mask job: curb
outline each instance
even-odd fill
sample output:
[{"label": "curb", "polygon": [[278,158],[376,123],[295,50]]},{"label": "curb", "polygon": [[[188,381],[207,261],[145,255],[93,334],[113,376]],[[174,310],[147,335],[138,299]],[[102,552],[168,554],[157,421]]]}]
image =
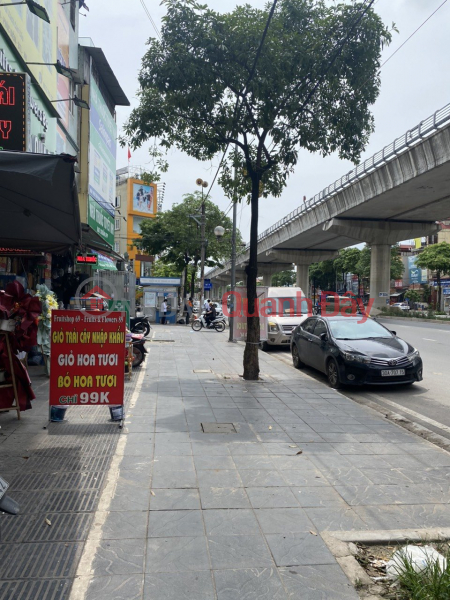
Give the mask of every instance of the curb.
[{"label": "curb", "polygon": [[377,317],[377,319],[396,319],[402,321],[413,321],[426,323],[430,323],[447,324],[450,326],[450,320],[438,319],[433,319],[413,317],[406,317],[387,315],[380,313]]},{"label": "curb", "polygon": [[356,543],[368,545],[384,545],[399,544],[411,542],[440,541],[446,541],[450,539],[450,528],[437,528],[423,529],[355,531],[325,531],[320,534],[323,540],[360,597],[365,600],[383,600],[382,596],[376,594],[379,590],[376,582],[372,580],[365,570],[356,559],[357,550]]}]

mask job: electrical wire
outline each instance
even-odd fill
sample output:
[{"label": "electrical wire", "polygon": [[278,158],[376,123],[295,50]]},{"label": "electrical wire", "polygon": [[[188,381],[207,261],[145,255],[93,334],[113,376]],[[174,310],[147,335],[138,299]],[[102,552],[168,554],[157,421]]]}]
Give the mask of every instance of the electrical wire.
[{"label": "electrical wire", "polygon": [[447,0],[444,0],[429,16],[428,18],[424,20],[418,28],[394,51],[380,66],[380,69],[387,64],[404,45],[423,27],[442,7],[446,4]]}]

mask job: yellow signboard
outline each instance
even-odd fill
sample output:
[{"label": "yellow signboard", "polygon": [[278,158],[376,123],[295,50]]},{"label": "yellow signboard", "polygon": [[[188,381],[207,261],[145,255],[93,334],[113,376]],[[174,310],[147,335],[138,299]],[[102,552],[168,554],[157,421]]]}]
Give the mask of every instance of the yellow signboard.
[{"label": "yellow signboard", "polygon": [[422,245],[422,238],[415,238],[414,240],[416,249],[420,249]]},{"label": "yellow signboard", "polygon": [[[31,13],[25,3],[1,8],[1,22],[12,43],[25,62],[56,63],[57,33],[58,18],[57,13],[57,0],[40,0],[46,9],[50,19],[50,24]],[[30,70],[42,88],[49,100],[55,100],[57,87],[57,72],[53,66],[47,66],[29,65]]]}]

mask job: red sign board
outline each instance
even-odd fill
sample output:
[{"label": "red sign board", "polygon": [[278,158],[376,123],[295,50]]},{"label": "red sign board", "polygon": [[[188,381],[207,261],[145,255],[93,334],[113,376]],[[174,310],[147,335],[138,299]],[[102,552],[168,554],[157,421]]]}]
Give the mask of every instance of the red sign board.
[{"label": "red sign board", "polygon": [[50,387],[50,405],[64,406],[79,405],[123,405],[125,358],[125,334],[126,316],[125,312],[104,313],[87,312],[75,310],[53,310],[52,315]]},{"label": "red sign board", "polygon": [[23,151],[27,151],[27,120],[28,82],[27,75],[22,73],[16,73],[2,72],[0,75],[0,149],[6,150]]},{"label": "red sign board", "polygon": [[401,279],[397,280],[394,281],[394,286],[395,288],[399,288],[403,287],[403,280]]}]

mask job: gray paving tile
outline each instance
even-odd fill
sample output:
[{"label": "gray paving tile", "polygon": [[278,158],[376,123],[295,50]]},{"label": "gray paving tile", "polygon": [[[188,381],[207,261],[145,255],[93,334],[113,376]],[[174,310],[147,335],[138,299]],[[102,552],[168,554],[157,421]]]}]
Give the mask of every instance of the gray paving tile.
[{"label": "gray paving tile", "polygon": [[[416,512],[412,509],[420,507],[389,505],[383,505],[379,506],[357,506],[353,507],[353,511],[360,517],[369,528],[374,530],[385,529],[412,529],[418,527],[418,523],[416,519]],[[450,523],[450,510],[448,510],[448,517],[447,522]],[[441,524],[435,524],[436,528]],[[426,525],[422,525],[424,528]]]},{"label": "gray paving tile", "polygon": [[150,492],[150,488],[134,488],[131,496],[130,493],[130,489],[125,487],[118,488],[117,486],[115,494],[111,501],[109,508],[110,511],[130,511],[140,510],[144,511],[149,509]]},{"label": "gray paving tile", "polygon": [[236,468],[231,470],[199,470],[197,474],[200,487],[207,487],[227,488],[242,487],[242,481]]},{"label": "gray paving tile", "polygon": [[244,487],[285,487],[286,483],[281,474],[273,468],[273,470],[241,469],[239,471]]},{"label": "gray paving tile", "polygon": [[147,574],[145,577],[143,600],[215,600],[216,596],[214,590],[211,573],[210,571],[194,571],[190,572],[167,573]]},{"label": "gray paving tile", "polygon": [[263,445],[257,442],[249,443],[241,442],[243,443],[234,443],[230,444],[230,451],[232,455],[268,455],[267,449],[263,447]]},{"label": "gray paving tile", "polygon": [[150,511],[149,524],[148,533],[149,537],[172,537],[195,536],[202,536],[205,534],[201,511],[199,510],[179,510],[177,511]]},{"label": "gray paving tile", "polygon": [[313,526],[305,511],[301,508],[273,508],[269,509],[259,509],[255,510],[256,517],[264,534],[284,533],[310,531]]},{"label": "gray paving tile", "polygon": [[341,530],[345,531],[354,530],[367,530],[369,528],[361,518],[350,508],[326,507],[328,508],[308,508],[304,509],[307,515],[314,524],[319,532],[324,531],[337,531]]},{"label": "gray paving tile", "polygon": [[211,558],[212,566],[215,570],[273,566],[273,562],[265,541],[262,535],[224,535],[208,536],[208,544]]},{"label": "gray paving tile", "polygon": [[228,508],[251,508],[251,507],[248,497],[244,488],[207,488],[203,487],[199,489],[200,493],[201,504],[203,509]]},{"label": "gray paving tile", "polygon": [[260,487],[254,487],[252,488],[246,488],[247,493],[253,508],[275,508],[292,507],[299,508],[299,503],[289,487],[274,487],[270,488]]},{"label": "gray paving tile", "polygon": [[155,458],[153,462],[154,468],[159,468],[168,470],[183,471],[194,471],[194,462],[192,456],[165,456],[159,456]]},{"label": "gray paving tile", "polygon": [[85,596],[85,600],[141,600],[142,594],[142,574],[137,575],[118,575],[95,577],[91,579]]},{"label": "gray paving tile", "polygon": [[288,593],[288,598],[295,600],[360,600],[358,595],[338,565],[319,565],[315,566],[297,566],[279,569],[281,579]]},{"label": "gray paving tile", "polygon": [[231,570],[215,571],[214,576],[216,587],[218,600],[287,600],[287,596],[277,572],[276,568],[264,568],[262,569],[235,569]]},{"label": "gray paving tile", "polygon": [[301,507],[305,508],[308,507],[337,507],[346,508],[347,506],[342,497],[330,486],[328,487],[292,487],[291,489],[298,500]]},{"label": "gray paving tile", "polygon": [[225,456],[230,455],[230,451],[228,445],[223,443],[220,444],[208,443],[192,442],[192,451],[194,455],[205,456],[214,456],[212,455],[221,456]]},{"label": "gray paving tile", "polygon": [[158,467],[155,471],[152,478],[152,488],[156,489],[158,488],[167,489],[174,488],[172,489],[187,488],[198,488],[197,476],[195,471],[173,471],[165,470],[164,467],[160,468]]},{"label": "gray paving tile", "polygon": [[262,444],[267,454],[272,455],[281,455],[292,456],[296,455],[296,453],[302,449],[296,442],[292,442],[290,443],[264,443]]},{"label": "gray paving tile", "polygon": [[101,539],[98,544],[92,566],[93,576],[118,575],[128,575],[143,572],[144,553],[145,539]]},{"label": "gray paving tile", "polygon": [[196,536],[194,537],[179,537],[157,538],[149,538],[147,545],[147,551],[145,569],[146,573],[195,571],[210,570],[210,564],[207,546],[206,537],[202,536]]},{"label": "gray paving tile", "polygon": [[154,494],[150,499],[150,510],[162,511],[173,510],[191,510],[200,509],[200,501],[198,489],[153,489]]},{"label": "gray paving tile", "polygon": [[202,470],[221,469],[219,470],[235,469],[236,465],[231,456],[227,455],[219,455],[207,456],[195,455],[194,458],[195,468],[198,470]]},{"label": "gray paving tile", "polygon": [[307,464],[304,468],[293,470],[283,470],[281,473],[286,483],[290,486],[300,486],[321,487],[325,487],[329,486],[329,483],[324,475],[317,469]]},{"label": "gray paving tile", "polygon": [[260,530],[258,522],[252,510],[248,509],[212,509],[203,511],[206,532],[207,536],[224,535],[252,535],[259,534]]},{"label": "gray paving tile", "polygon": [[[111,512],[104,513],[99,511],[95,513],[95,518],[90,533],[90,537],[100,539],[111,540],[145,538],[146,536],[148,513],[147,511],[133,511]],[[104,523],[100,526],[100,522]]]},{"label": "gray paving tile", "polygon": [[243,469],[272,470],[274,469],[274,463],[272,457],[261,455],[244,455],[234,454],[233,459],[235,464],[239,470]]},{"label": "gray paving tile", "polygon": [[155,453],[155,458],[158,458],[160,456],[174,456],[181,455],[187,456],[192,454],[192,449],[190,443],[165,443],[163,444],[159,444],[156,452]]},{"label": "gray paving tile", "polygon": [[335,559],[325,543],[320,536],[311,534],[308,530],[308,532],[302,532],[278,534],[266,534],[266,539],[271,551],[277,566],[304,565],[335,564]]},{"label": "gray paving tile", "polygon": [[415,506],[409,506],[405,507],[412,519],[416,522],[416,526],[420,528],[450,527],[450,504],[427,504]]}]

